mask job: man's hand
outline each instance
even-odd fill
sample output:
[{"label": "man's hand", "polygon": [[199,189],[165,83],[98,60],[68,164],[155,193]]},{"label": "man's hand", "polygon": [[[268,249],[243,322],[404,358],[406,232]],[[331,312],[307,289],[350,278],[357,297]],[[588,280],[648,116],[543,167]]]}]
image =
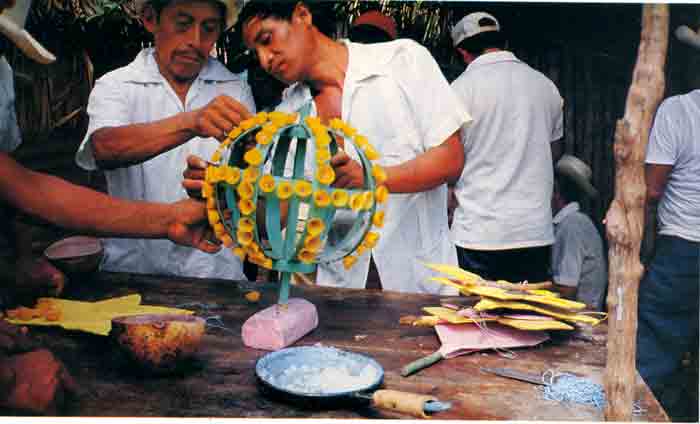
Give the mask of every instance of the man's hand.
[{"label": "man's hand", "polygon": [[330,164],[334,169],[336,177],[333,187],[349,189],[364,187],[364,176],[362,166],[357,162],[353,160],[343,151],[340,151],[331,158]]},{"label": "man's hand", "polygon": [[183,179],[182,186],[186,189],[189,196],[196,199],[201,199],[201,190],[205,175],[205,171],[209,163],[197,156],[193,155],[189,155],[187,158],[187,167],[183,174]]},{"label": "man's hand", "polygon": [[8,356],[0,356],[0,406],[14,410],[36,414],[56,415],[58,410],[62,407],[66,398],[75,396],[78,391],[77,384],[61,362],[49,350],[41,349],[25,353]]},{"label": "man's hand", "polygon": [[170,205],[174,210],[175,221],[170,226],[168,230],[168,238],[172,241],[181,245],[193,247],[208,253],[217,253],[222,247],[215,241],[207,220],[205,206],[202,202],[192,199],[186,199]]},{"label": "man's hand", "polygon": [[194,120],[194,125],[195,133],[201,137],[212,137],[217,139],[223,141],[229,132],[242,121],[252,116],[245,106],[231,97],[222,94],[214,99],[205,106],[195,111]]}]

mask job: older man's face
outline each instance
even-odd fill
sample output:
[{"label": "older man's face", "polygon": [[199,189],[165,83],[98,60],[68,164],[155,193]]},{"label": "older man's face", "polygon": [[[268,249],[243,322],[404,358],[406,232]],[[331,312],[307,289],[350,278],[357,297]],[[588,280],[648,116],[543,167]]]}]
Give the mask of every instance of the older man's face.
[{"label": "older man's face", "polygon": [[309,12],[304,8],[294,12],[291,21],[270,17],[263,19],[256,17],[249,19],[243,26],[243,39],[247,47],[255,52],[262,68],[268,73],[277,79],[287,84],[303,80],[307,75],[307,68],[312,66],[314,60],[310,40],[310,22],[305,14]]},{"label": "older man's face", "polygon": [[197,77],[207,60],[209,54],[222,32],[224,19],[224,8],[212,1],[204,0],[175,0],[163,9],[159,17],[144,20],[145,27],[154,35],[156,54],[161,72],[166,78],[178,81],[190,81]]}]

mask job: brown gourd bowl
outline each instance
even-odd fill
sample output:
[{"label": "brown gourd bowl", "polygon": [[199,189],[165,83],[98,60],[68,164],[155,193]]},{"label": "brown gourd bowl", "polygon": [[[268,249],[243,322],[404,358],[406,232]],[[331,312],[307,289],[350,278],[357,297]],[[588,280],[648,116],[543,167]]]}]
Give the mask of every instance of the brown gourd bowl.
[{"label": "brown gourd bowl", "polygon": [[205,329],[205,322],[203,318],[190,315],[178,314],[141,314],[143,315],[122,316],[113,318],[110,335],[126,356],[132,360],[145,372],[157,374],[165,374],[181,370],[199,348]]},{"label": "brown gourd bowl", "polygon": [[104,253],[103,247],[100,239],[92,237],[82,236],[73,236],[54,242],[45,249],[44,256],[55,266],[60,270],[67,274],[79,275],[92,273],[97,270],[102,260]]}]

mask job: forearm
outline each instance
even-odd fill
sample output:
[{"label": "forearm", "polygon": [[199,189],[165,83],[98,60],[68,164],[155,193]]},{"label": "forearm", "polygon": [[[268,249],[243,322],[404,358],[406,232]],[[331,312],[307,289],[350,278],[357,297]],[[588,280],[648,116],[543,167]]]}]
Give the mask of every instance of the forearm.
[{"label": "forearm", "polygon": [[391,193],[410,193],[430,190],[442,184],[458,180],[461,175],[464,164],[464,157],[463,148],[457,132],[439,146],[432,148],[415,158],[399,165],[386,167],[387,178],[386,185]]},{"label": "forearm", "polygon": [[0,158],[0,197],[14,206],[28,214],[45,220],[59,226],[95,235],[158,238],[167,236],[169,227],[174,221],[174,211],[170,205],[128,201],[111,197],[81,186],[74,185],[58,178],[25,169],[4,154]]},{"label": "forearm", "polygon": [[141,163],[151,158],[176,147],[190,140],[195,136],[194,127],[194,112],[184,112],[168,118],[150,123],[135,124],[119,127],[105,127],[97,130],[91,136],[90,141],[97,165],[104,169],[112,169]]}]

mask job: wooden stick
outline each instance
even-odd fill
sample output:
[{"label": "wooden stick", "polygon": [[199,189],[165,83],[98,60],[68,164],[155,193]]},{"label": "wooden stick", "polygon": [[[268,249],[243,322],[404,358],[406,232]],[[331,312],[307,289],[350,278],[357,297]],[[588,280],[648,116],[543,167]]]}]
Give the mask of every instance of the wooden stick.
[{"label": "wooden stick", "polygon": [[606,419],[612,421],[631,421],[636,382],[636,345],[638,289],[643,270],[639,257],[644,224],[644,209],[646,197],[646,187],[644,177],[644,159],[650,129],[656,109],[663,96],[665,83],[664,72],[668,44],[669,8],[664,4],[644,4],[643,8],[641,38],[631,86],[627,97],[624,118],[617,122],[614,146],[614,155],[616,163],[615,196],[606,215],[606,233],[609,244],[609,283],[607,304],[609,315],[605,388],[607,398]]}]

